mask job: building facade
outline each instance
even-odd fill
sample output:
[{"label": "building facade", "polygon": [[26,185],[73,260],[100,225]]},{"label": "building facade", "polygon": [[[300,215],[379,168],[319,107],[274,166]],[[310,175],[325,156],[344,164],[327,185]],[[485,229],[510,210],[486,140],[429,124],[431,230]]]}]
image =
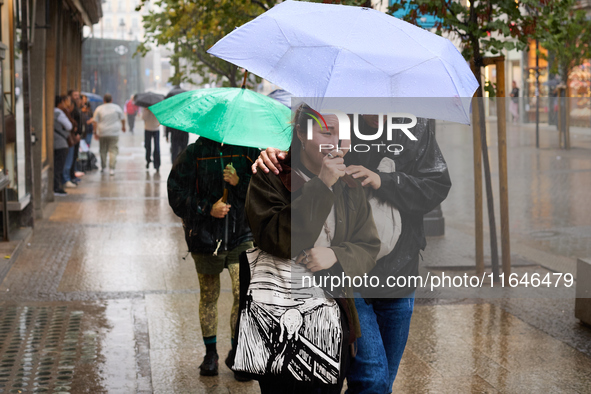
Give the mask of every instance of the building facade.
[{"label": "building facade", "polygon": [[53,111],[56,95],[65,94],[71,89],[80,91],[82,56],[82,26],[96,24],[101,16],[101,0],[61,0],[43,1],[21,0],[2,0],[0,4],[1,21],[0,32],[5,55],[2,61],[2,81],[4,96],[0,125],[2,148],[0,154],[1,164],[0,185],[7,184],[1,193],[6,199],[7,212],[3,210],[3,228],[6,234],[21,227],[32,227],[36,218],[42,217],[44,209],[53,199]]},{"label": "building facade", "polygon": [[[134,41],[143,41],[144,37],[144,30],[142,20],[142,14],[134,10],[142,3],[138,0],[106,0],[103,4],[103,16],[98,24],[94,27],[93,36],[97,38]],[[142,8],[142,12],[149,9],[150,5],[148,4]]]},{"label": "building facade", "polygon": [[135,41],[104,39],[90,37],[84,40],[82,59],[83,64],[82,71],[82,91],[97,94],[101,96],[109,92],[112,96],[113,102],[122,106],[134,94],[143,92],[144,60],[141,56],[133,56],[139,43]]}]

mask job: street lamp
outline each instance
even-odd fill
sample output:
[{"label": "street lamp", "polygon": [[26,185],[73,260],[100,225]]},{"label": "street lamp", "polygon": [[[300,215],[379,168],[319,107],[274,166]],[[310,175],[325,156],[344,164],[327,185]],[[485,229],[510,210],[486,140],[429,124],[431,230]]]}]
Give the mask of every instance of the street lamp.
[{"label": "street lamp", "polygon": [[122,40],[124,40],[125,28],[126,25],[122,17],[120,20],[119,26],[121,29],[121,34]]}]

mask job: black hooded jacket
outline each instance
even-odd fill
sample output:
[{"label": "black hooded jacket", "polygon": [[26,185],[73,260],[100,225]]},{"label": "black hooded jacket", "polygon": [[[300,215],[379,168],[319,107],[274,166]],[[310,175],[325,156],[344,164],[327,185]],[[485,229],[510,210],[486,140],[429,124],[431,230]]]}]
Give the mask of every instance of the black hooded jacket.
[{"label": "black hooded jacket", "polygon": [[[195,253],[211,254],[216,250],[219,240],[223,240],[218,251],[231,250],[244,242],[252,241],[253,237],[247,222],[244,209],[246,195],[252,173],[250,167],[260,152],[256,149],[222,144],[201,137],[178,156],[169,176],[167,186],[169,203],[175,214],[182,219],[189,251]],[[229,189],[227,203],[231,205],[228,222],[224,219],[215,218],[210,214],[212,206],[221,198],[226,187]],[[223,170],[229,163],[233,165],[239,177],[239,182],[235,187],[223,180]],[[224,239],[226,224],[228,228],[228,239]]]},{"label": "black hooded jacket", "polygon": [[[418,276],[419,252],[426,247],[423,223],[423,216],[435,208],[446,198],[451,187],[451,182],[446,163],[435,138],[434,130],[430,129],[428,119],[418,118],[417,125],[409,130],[418,140],[414,142],[400,130],[393,130],[391,142],[387,140],[385,129],[379,141],[361,141],[351,132],[352,145],[361,144],[370,145],[372,150],[366,153],[352,151],[345,155],[345,165],[361,165],[379,174],[382,184],[375,194],[381,199],[387,202],[399,210],[402,222],[401,234],[393,251],[379,260],[369,275],[378,276],[383,285],[389,276]],[[415,290],[415,286],[392,287],[386,286],[364,290],[364,298],[384,298],[403,297]],[[392,173],[380,173],[376,169],[384,157],[388,157],[395,161],[396,171]],[[372,128],[359,115],[359,131],[366,136],[376,134],[376,129]],[[394,144],[402,145],[403,149],[399,155],[388,151],[387,146],[392,151],[400,147],[390,146]],[[378,147],[370,144],[382,144],[378,153]],[[359,151],[368,149],[360,146]],[[399,123],[406,122],[401,119]]]}]

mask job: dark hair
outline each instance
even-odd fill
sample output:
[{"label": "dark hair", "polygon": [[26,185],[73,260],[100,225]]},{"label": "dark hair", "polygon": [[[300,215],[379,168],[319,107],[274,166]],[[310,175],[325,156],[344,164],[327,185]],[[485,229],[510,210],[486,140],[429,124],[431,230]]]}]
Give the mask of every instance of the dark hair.
[{"label": "dark hair", "polygon": [[107,93],[106,93],[103,98],[105,103],[109,103],[112,102],[112,98],[111,94]]},{"label": "dark hair", "polygon": [[297,109],[294,116],[292,123],[292,140],[290,150],[290,152],[292,159],[292,166],[296,166],[293,163],[300,163],[300,155],[302,144],[297,135],[298,125],[301,132],[305,132],[307,129],[307,125],[308,119],[313,119],[313,111],[307,104],[303,103]]},{"label": "dark hair", "polygon": [[56,95],[55,98],[55,107],[56,107],[61,103],[67,100],[70,97],[67,95]]}]

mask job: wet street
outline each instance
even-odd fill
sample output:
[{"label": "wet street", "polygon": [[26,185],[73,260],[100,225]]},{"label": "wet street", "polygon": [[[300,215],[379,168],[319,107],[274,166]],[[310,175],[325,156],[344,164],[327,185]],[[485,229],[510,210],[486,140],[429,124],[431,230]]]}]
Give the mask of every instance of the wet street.
[{"label": "wet street", "polygon": [[[99,393],[259,393],[257,382],[238,383],[223,362],[230,347],[229,313],[232,300],[229,275],[224,271],[219,305],[218,352],[220,356],[220,376],[200,377],[198,367],[205,352],[198,319],[199,287],[193,261],[187,250],[180,221],[168,206],[166,180],[171,167],[169,145],[161,138],[162,167],[159,174],[145,168],[141,121],[135,135],[123,134],[115,176],[95,171],[86,175],[77,189],[68,189],[68,196],[56,198],[44,220],[37,221],[34,234],[0,285],[0,392]],[[574,299],[566,297],[541,299],[445,299],[437,301],[417,301],[411,325],[411,334],[394,387],[394,393],[591,393],[591,330],[574,319]],[[513,259],[519,272],[574,272],[575,257],[591,257],[591,205],[587,202],[591,191],[591,132],[582,130],[572,137],[572,151],[557,150],[556,132],[543,129],[540,150],[533,148],[533,127],[511,127],[508,133],[510,209]],[[438,139],[449,164],[454,186],[442,208],[446,222],[446,236],[428,239],[422,270],[474,268],[472,138],[467,129],[449,130],[442,124],[438,129]],[[492,168],[496,169],[496,140],[493,132],[490,137]],[[493,170],[493,182],[498,186],[497,170]]]}]

